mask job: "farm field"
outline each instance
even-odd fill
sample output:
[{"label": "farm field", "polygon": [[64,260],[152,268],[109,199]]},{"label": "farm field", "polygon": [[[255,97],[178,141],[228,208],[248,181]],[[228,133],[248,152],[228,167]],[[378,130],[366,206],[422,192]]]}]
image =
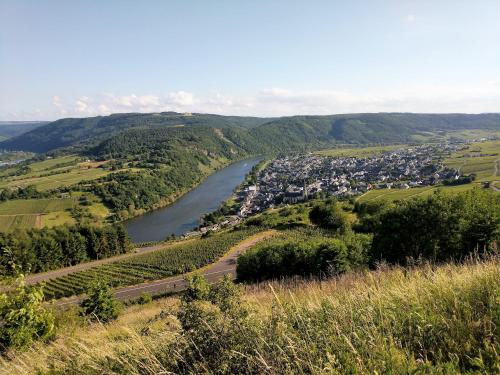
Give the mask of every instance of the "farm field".
[{"label": "farm field", "polygon": [[223,232],[185,243],[181,243],[150,253],[142,254],[120,261],[103,265],[87,270],[70,274],[62,277],[49,280],[45,285],[45,294],[48,299],[67,297],[83,293],[97,279],[102,280],[114,287],[138,284],[147,281],[160,279],[193,271],[214,262],[221,257],[234,246],[249,236],[256,233],[261,229],[247,229]]},{"label": "farm field", "polygon": [[67,198],[69,199],[23,199],[11,200],[0,203],[0,215],[32,214],[37,214],[61,211],[72,208],[75,203],[73,199]]},{"label": "farm field", "polygon": [[449,186],[435,186],[419,187],[407,189],[378,189],[369,191],[358,198],[358,202],[362,203],[377,200],[385,200],[389,201],[402,200],[417,197],[425,197],[440,189],[447,192],[460,192],[472,189],[475,187],[479,187],[479,184],[463,184],[465,185]]},{"label": "farm field", "polygon": [[445,165],[460,170],[460,172],[467,175],[472,173],[476,174],[476,180],[481,181],[492,181],[498,178],[500,172],[498,165],[500,161],[500,141],[473,142],[466,150],[463,150],[453,154],[444,161]]},{"label": "farm field", "polygon": [[390,145],[386,146],[377,146],[353,148],[338,148],[321,150],[314,153],[325,156],[342,157],[369,157],[379,155],[384,152],[393,150],[404,147],[407,145]]},{"label": "farm field", "polygon": [[45,160],[40,162],[36,162],[28,165],[29,170],[28,173],[17,175],[10,175],[21,169],[20,165],[0,171],[0,188],[7,188],[24,187],[29,185],[33,185],[40,191],[45,191],[57,188],[63,186],[70,186],[86,180],[92,180],[100,178],[113,172],[100,168],[105,162],[86,162],[75,156],[66,156],[57,158]]},{"label": "farm field", "polygon": [[68,198],[60,199],[56,198],[50,199],[23,199],[11,200],[0,203],[0,232],[10,232],[16,229],[24,229],[50,227],[66,224],[75,224],[76,220],[72,216],[70,210],[76,207],[80,207],[88,211],[93,216],[101,221],[109,215],[109,210],[100,202],[98,198],[90,194],[86,194],[91,205],[87,206],[80,206],[77,199],[82,194],[77,192],[72,194],[72,198]]},{"label": "farm field", "polygon": [[[54,217],[54,215],[65,215],[64,222],[74,221],[67,210],[71,209],[75,204],[74,199],[29,199],[27,200],[12,200],[0,203],[0,232],[9,232],[18,229],[40,228],[46,226],[54,226],[47,222],[47,217]],[[55,225],[61,224],[59,220]]]},{"label": "farm field", "polygon": [[25,214],[23,215],[0,215],[0,232],[8,232],[12,231],[16,229],[22,229],[39,228],[40,226],[41,215],[33,214]]}]

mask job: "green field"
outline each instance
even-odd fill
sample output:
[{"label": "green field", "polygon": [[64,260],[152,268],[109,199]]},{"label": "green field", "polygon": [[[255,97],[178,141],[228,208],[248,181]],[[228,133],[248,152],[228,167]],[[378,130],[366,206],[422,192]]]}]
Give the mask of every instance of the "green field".
[{"label": "green field", "polygon": [[17,200],[12,200],[0,203],[0,215],[32,214],[39,214],[66,210],[72,208],[75,203],[73,199],[21,199]]},{"label": "green field", "polygon": [[316,152],[316,154],[325,156],[342,157],[370,157],[382,154],[382,153],[400,148],[405,147],[405,145],[390,145],[386,146],[373,146],[369,147],[349,148],[338,148],[322,150]]},{"label": "green field", "polygon": [[64,156],[59,158],[44,160],[44,161],[32,163],[28,165],[29,171],[28,173],[15,176],[8,176],[9,173],[13,173],[22,168],[18,166],[6,169],[0,171],[0,188],[9,188],[24,187],[29,185],[33,185],[40,191],[45,191],[57,188],[63,186],[70,186],[86,180],[93,180],[108,175],[111,171],[100,168],[103,162],[81,162],[79,157],[74,156]]},{"label": "green field", "polygon": [[445,159],[444,163],[451,168],[457,169],[464,175],[475,173],[477,181],[492,181],[500,179],[500,166],[498,165],[500,162],[500,141],[487,141],[485,142],[478,142],[470,144],[467,149],[452,154],[449,158]]},{"label": "green field", "polygon": [[78,198],[83,194],[79,192],[74,192],[71,198],[59,199],[25,199],[12,200],[0,203],[0,232],[9,232],[15,229],[24,229],[50,227],[66,224],[75,224],[76,222],[72,216],[70,210],[75,207],[82,207],[95,217],[96,225],[103,221],[109,214],[109,210],[101,203],[97,197],[87,193],[86,195],[91,203],[89,206],[82,206],[78,204]]},{"label": "green field", "polygon": [[39,220],[40,215],[32,214],[26,214],[24,215],[0,215],[0,232],[10,232],[16,229],[29,229],[39,227],[40,218]]},{"label": "green field", "polygon": [[45,287],[46,298],[60,298],[83,293],[97,279],[102,280],[112,287],[131,285],[185,273],[198,269],[215,261],[226,253],[229,249],[249,236],[256,233],[259,229],[250,229],[231,231],[215,234],[211,236],[177,244],[161,250],[146,254],[138,255],[125,260],[99,266],[88,270],[75,273],[48,281]]},{"label": "green field", "polygon": [[456,192],[456,193],[472,189],[480,186],[477,184],[463,184],[465,185],[449,186],[435,186],[419,187],[407,189],[380,189],[372,190],[359,197],[357,201],[362,203],[371,201],[380,200],[392,201],[401,200],[417,197],[425,197],[440,189],[444,191],[452,193]]},{"label": "green field", "polygon": [[[66,222],[74,222],[68,211],[75,205],[74,199],[29,199],[27,200],[12,200],[0,203],[0,232],[9,232],[18,229],[23,229],[38,228],[48,226],[60,225]],[[47,218],[53,217],[61,215],[65,220],[58,220],[52,224]]]}]

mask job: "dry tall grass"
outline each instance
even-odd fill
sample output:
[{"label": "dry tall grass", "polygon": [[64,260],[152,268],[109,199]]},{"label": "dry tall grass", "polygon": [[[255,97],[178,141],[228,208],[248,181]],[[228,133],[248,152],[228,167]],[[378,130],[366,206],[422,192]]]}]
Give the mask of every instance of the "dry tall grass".
[{"label": "dry tall grass", "polygon": [[409,269],[397,268],[349,274],[325,281],[283,281],[245,287],[242,301],[235,312],[224,313],[216,306],[203,302],[187,307],[201,324],[187,332],[175,316],[180,306],[175,299],[160,300],[146,306],[134,306],[125,311],[118,321],[106,326],[76,327],[73,333],[62,333],[59,339],[46,347],[38,347],[9,361],[4,360],[0,372],[11,373],[35,373],[38,369],[46,373],[119,374],[200,373],[302,373],[325,374],[364,373],[500,373],[498,326],[500,322],[500,260],[494,259],[438,266],[426,265]]}]

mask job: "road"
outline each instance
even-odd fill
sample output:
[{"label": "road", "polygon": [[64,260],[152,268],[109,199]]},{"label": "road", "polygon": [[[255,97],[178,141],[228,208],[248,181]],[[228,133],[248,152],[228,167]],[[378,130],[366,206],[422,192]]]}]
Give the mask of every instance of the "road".
[{"label": "road", "polygon": [[[126,259],[134,256],[138,254],[142,254],[155,251],[173,246],[178,243],[175,242],[170,244],[161,244],[145,247],[135,248],[132,252],[99,260],[91,261],[51,271],[29,275],[26,277],[25,281],[27,285],[32,285],[44,281],[67,275],[75,272],[82,271],[104,264]],[[192,241],[192,239],[181,242],[183,243],[187,243],[187,241]]]},{"label": "road", "polygon": [[[495,160],[495,165],[494,174],[492,174],[496,177],[499,176],[499,172],[500,158]],[[495,184],[497,181],[498,180],[493,180],[492,182],[491,180],[490,186],[492,189],[498,192],[500,192],[500,188],[496,187]]]},{"label": "road", "polygon": [[[235,246],[225,255],[216,262],[190,273],[200,273],[206,278],[209,283],[214,283],[225,275],[230,273],[234,279],[236,275],[236,261],[239,255],[257,243],[273,236],[278,232],[273,230],[269,230],[257,234],[246,239]],[[159,280],[118,288],[113,291],[114,295],[121,300],[127,300],[137,298],[146,293],[153,295],[171,292],[176,292],[184,290],[186,286],[185,278],[186,274]],[[55,303],[59,306],[81,303],[83,296],[75,296],[59,300]]]}]

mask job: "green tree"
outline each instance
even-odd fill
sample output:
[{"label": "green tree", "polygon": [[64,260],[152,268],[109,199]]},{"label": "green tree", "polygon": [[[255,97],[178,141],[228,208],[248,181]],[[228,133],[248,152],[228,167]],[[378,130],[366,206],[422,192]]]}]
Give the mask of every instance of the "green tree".
[{"label": "green tree", "polygon": [[88,317],[90,320],[104,322],[108,322],[117,318],[119,313],[119,307],[118,302],[111,292],[108,286],[103,282],[99,281],[92,286],[87,293],[88,297],[82,301],[81,305],[84,315]]},{"label": "green tree", "polygon": [[0,342],[1,350],[3,351],[9,348],[24,348],[28,346],[36,340],[49,340],[55,335],[55,319],[53,314],[43,306],[43,300],[44,296],[42,288],[38,287],[27,287],[22,279],[20,279],[17,286],[13,291],[0,294]]},{"label": "green tree", "polygon": [[189,302],[197,300],[207,300],[210,288],[210,287],[206,280],[203,276],[198,274],[194,274],[194,275],[186,277],[187,284],[188,284],[186,289],[183,295],[182,300],[185,302]]},{"label": "green tree", "polygon": [[329,200],[330,201],[322,202],[317,204],[312,208],[310,212],[309,217],[312,223],[321,227],[331,229],[339,232],[340,233],[346,233],[350,228],[349,222],[346,213],[337,205],[335,201]]}]

